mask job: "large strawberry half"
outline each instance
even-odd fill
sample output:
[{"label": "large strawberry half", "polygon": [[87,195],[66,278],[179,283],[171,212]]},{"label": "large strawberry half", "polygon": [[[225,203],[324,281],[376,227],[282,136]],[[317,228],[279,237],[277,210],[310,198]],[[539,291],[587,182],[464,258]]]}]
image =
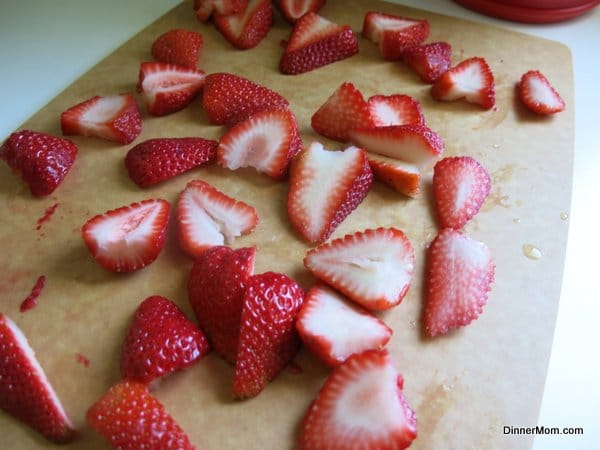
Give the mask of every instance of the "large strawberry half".
[{"label": "large strawberry half", "polygon": [[195,31],[183,29],[171,29],[158,37],[153,43],[151,49],[151,53],[155,60],[165,63],[195,69],[200,58],[203,45],[203,39],[201,34]]},{"label": "large strawberry half", "polygon": [[235,47],[239,49],[248,49],[257,46],[264,38],[268,33],[272,25],[273,19],[273,14],[271,0],[249,0],[246,6],[238,12],[230,14],[213,14],[213,20],[214,24],[224,37],[228,41]]}]

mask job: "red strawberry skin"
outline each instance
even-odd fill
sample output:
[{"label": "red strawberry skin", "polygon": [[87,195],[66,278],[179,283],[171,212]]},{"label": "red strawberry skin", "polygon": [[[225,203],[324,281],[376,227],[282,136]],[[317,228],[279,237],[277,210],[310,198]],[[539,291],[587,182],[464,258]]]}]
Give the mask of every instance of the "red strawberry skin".
[{"label": "red strawberry skin", "polygon": [[401,58],[402,52],[405,48],[422,43],[429,35],[430,27],[427,20],[419,20],[373,11],[369,11],[364,16],[362,32],[363,36],[374,43],[378,43],[380,52],[384,60],[393,61]]},{"label": "red strawberry skin", "polygon": [[172,64],[194,69],[196,68],[201,55],[203,44],[203,39],[201,34],[197,32],[183,29],[172,29],[159,36],[152,45],[151,49],[151,53],[154,59],[168,64]]},{"label": "red strawberry skin", "polygon": [[250,0],[245,9],[233,14],[213,14],[213,20],[214,24],[224,37],[228,41],[235,47],[239,49],[249,49],[258,45],[268,33],[273,23],[273,13],[271,0]]},{"label": "red strawberry skin", "polygon": [[531,70],[522,75],[517,87],[519,97],[524,105],[530,110],[537,114],[544,115],[552,114],[563,111],[566,106],[565,102],[560,95],[541,72],[537,70]]},{"label": "red strawberry skin", "polygon": [[402,51],[401,57],[404,63],[410,66],[419,76],[425,82],[432,83],[436,80],[451,67],[451,58],[452,50],[450,45],[446,42],[435,42],[422,45],[413,46],[409,47]]},{"label": "red strawberry skin", "polygon": [[309,12],[317,13],[322,8],[326,2],[326,0],[276,0],[275,2],[282,15],[288,22],[293,23]]},{"label": "red strawberry skin", "polygon": [[67,139],[40,132],[29,130],[23,130],[11,134],[0,148],[0,159],[3,159],[14,172],[18,173],[29,188],[32,194],[39,197],[51,194],[62,182],[76,159],[78,148],[73,142]]}]

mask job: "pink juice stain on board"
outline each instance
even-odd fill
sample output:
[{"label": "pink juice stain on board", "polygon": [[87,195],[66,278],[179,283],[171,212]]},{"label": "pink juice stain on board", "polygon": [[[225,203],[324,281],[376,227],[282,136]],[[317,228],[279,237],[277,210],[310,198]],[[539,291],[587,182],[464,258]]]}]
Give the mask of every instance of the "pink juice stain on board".
[{"label": "pink juice stain on board", "polygon": [[20,312],[23,313],[33,308],[37,305],[38,298],[45,284],[45,276],[41,275],[37,280],[30,293],[23,301],[20,306]]},{"label": "pink juice stain on board", "polygon": [[42,216],[38,219],[36,229],[38,231],[40,231],[45,222],[49,221],[59,205],[59,203],[56,203],[51,206],[47,208]]}]

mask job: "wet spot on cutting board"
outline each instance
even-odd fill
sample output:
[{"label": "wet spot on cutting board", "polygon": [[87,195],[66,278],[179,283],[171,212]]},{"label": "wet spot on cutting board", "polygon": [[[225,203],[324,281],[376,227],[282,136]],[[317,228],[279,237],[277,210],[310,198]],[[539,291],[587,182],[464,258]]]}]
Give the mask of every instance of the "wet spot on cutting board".
[{"label": "wet spot on cutting board", "polygon": [[81,353],[77,353],[76,356],[76,361],[81,364],[86,368],[89,367],[90,363],[90,361],[86,356]]}]

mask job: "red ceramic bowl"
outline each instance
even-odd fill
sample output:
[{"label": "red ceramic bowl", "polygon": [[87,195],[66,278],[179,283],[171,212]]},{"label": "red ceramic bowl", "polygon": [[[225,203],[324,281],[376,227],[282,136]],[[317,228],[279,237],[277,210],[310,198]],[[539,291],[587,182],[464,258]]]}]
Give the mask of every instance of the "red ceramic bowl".
[{"label": "red ceramic bowl", "polygon": [[559,22],[576,17],[592,9],[600,4],[600,0],[540,0],[536,1],[516,0],[455,0],[455,2],[465,7],[484,14],[507,20],[526,23],[534,23],[538,24]]}]

